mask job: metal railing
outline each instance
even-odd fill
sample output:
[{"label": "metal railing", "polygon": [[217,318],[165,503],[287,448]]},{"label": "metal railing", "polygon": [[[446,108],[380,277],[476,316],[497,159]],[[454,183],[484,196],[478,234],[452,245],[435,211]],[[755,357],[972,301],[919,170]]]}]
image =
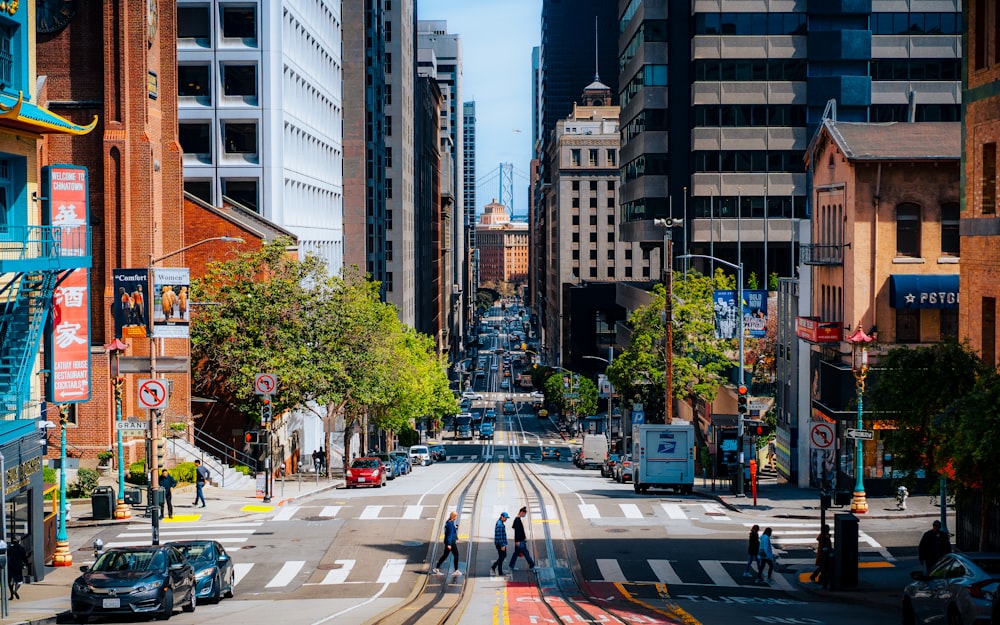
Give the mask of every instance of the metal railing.
[{"label": "metal railing", "polygon": [[843,264],[843,245],[800,244],[800,260],[803,264],[810,265],[839,265]]},{"label": "metal railing", "polygon": [[63,226],[21,225],[7,225],[0,227],[0,260],[26,260],[77,257],[88,255],[91,248],[92,228],[80,226],[67,227]]}]

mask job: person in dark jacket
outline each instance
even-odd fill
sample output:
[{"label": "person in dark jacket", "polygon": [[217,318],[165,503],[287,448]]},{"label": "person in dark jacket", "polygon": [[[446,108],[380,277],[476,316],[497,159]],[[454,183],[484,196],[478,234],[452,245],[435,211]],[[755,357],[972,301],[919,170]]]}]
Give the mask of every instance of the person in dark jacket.
[{"label": "person in dark jacket", "polygon": [[513,571],[518,557],[523,556],[528,564],[528,571],[534,570],[535,563],[528,550],[526,539],[526,533],[521,519],[527,514],[527,507],[522,507],[513,521],[512,528],[514,532],[514,552],[509,563],[509,568]]},{"label": "person in dark jacket", "polygon": [[461,576],[461,572],[459,569],[459,555],[457,551],[458,525],[456,512],[452,511],[445,525],[444,534],[444,550],[434,569],[432,570],[432,574],[441,574],[440,567],[450,554],[453,558],[454,569],[453,576]]},{"label": "person in dark jacket", "polygon": [[[172,489],[177,485],[177,481],[166,469],[162,469],[159,480],[159,486],[163,489],[164,499],[160,504],[160,512],[161,518],[172,518],[173,516]],[[166,506],[167,516],[164,517],[164,506]]]},{"label": "person in dark jacket", "polygon": [[758,563],[760,546],[759,531],[759,525],[753,525],[749,533],[747,552],[748,556],[743,577],[755,577],[754,565]]},{"label": "person in dark jacket", "polygon": [[920,563],[924,565],[925,571],[929,574],[931,570],[944,554],[945,555],[952,551],[949,536],[941,530],[941,525],[940,521],[934,521],[932,525],[932,529],[924,533],[920,541],[918,548],[918,556]]},{"label": "person in dark jacket", "polygon": [[29,564],[27,553],[23,546],[22,547],[15,536],[7,548],[7,565],[8,583],[10,594],[10,599],[20,599],[18,591],[24,580],[24,569]]},{"label": "person in dark jacket", "polygon": [[502,566],[506,557],[506,552],[508,543],[507,532],[505,523],[509,516],[507,512],[502,512],[495,525],[495,531],[494,542],[498,557],[496,561],[491,566],[491,573],[496,573],[501,576],[504,576]]},{"label": "person in dark jacket", "polygon": [[815,563],[817,567],[810,576],[810,581],[815,582],[819,581],[825,589],[829,585],[828,565],[833,546],[830,534],[830,528],[829,524],[823,524],[821,531],[817,538],[818,543]]}]

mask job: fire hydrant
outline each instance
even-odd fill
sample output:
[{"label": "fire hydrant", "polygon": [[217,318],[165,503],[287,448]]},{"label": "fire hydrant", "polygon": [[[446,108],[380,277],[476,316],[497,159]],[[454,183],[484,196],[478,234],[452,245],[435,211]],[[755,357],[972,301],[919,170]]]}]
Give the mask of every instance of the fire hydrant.
[{"label": "fire hydrant", "polygon": [[900,510],[906,510],[906,501],[908,497],[908,489],[904,486],[899,486],[897,489],[896,502],[897,500],[897,508]]}]

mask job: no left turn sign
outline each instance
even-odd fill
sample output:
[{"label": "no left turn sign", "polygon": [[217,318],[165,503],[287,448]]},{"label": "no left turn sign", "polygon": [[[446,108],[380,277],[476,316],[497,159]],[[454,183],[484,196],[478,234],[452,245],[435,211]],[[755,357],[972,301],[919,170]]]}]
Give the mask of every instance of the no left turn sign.
[{"label": "no left turn sign", "polygon": [[276,375],[271,373],[261,373],[256,374],[254,384],[255,394],[260,395],[269,396],[275,393],[277,382]]},{"label": "no left turn sign", "polygon": [[159,379],[140,379],[138,382],[138,403],[141,408],[155,410],[162,410],[167,407],[168,395],[166,381]]},{"label": "no left turn sign", "polygon": [[835,439],[833,427],[829,424],[824,422],[813,423],[810,429],[810,447],[817,449],[828,449],[832,448]]}]

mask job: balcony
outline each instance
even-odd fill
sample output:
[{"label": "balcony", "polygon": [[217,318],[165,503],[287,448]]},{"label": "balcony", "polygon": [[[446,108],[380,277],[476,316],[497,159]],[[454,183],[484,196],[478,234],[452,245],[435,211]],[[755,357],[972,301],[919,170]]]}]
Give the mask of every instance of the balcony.
[{"label": "balcony", "polygon": [[802,244],[800,247],[800,262],[805,265],[824,266],[839,266],[843,264],[843,247],[839,245]]},{"label": "balcony", "polygon": [[61,271],[91,266],[91,228],[76,226],[69,228],[61,226],[2,226],[0,230],[0,274],[30,271]]}]

